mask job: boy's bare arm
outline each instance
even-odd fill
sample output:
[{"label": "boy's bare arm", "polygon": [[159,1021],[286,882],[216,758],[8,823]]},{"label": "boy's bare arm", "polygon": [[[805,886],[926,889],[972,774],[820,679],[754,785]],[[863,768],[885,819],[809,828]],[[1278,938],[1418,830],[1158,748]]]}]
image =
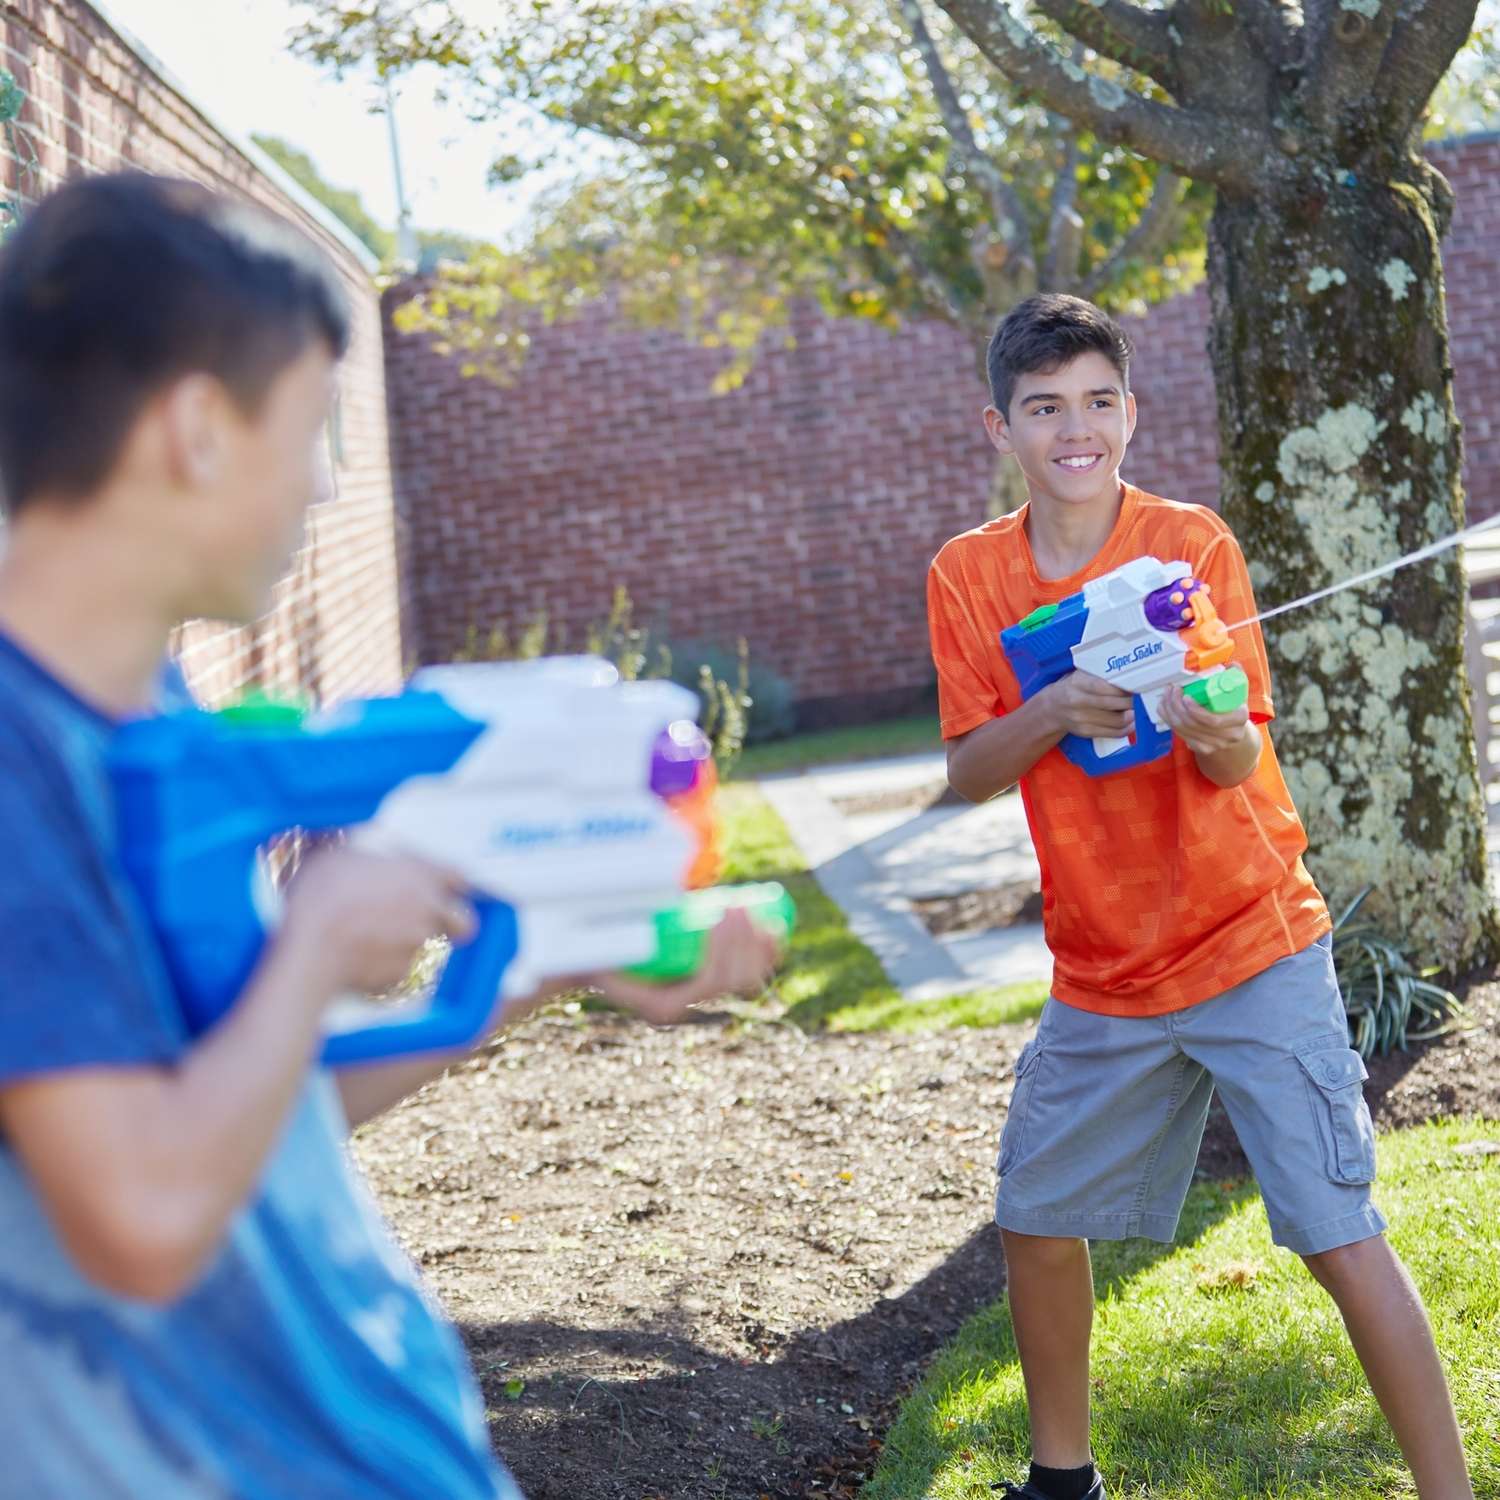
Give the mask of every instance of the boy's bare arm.
[{"label": "boy's bare arm", "polygon": [[321,1014],[330,999],[346,990],[384,988],[405,975],[416,947],[440,927],[463,928],[450,876],[427,865],[337,850],[318,857],[294,884],[283,925],[242,997],[223,1019],[172,1066],[78,1068],[15,1083],[0,1093],[0,1127],[34,1182],[58,1235],[82,1272],[113,1292],[153,1301],[170,1301],[187,1290],[218,1246],[233,1216],[249,1198],[285,1124],[321,1035]]},{"label": "boy's bare arm", "polygon": [[1085,672],[1074,670],[1034,695],[1012,711],[946,743],[948,779],[954,790],[971,802],[984,802],[1017,782],[1048,751],[1070,732],[1089,739],[1125,737],[1134,729],[1132,695]]},{"label": "boy's bare arm", "polygon": [[[757,994],[767,983],[779,958],[777,940],[754,925],[743,911],[730,910],[710,935],[705,961],[697,974],[676,985],[639,984],[619,974],[574,976],[552,982],[536,995],[507,1002],[495,1019],[501,1026],[511,1026],[554,995],[587,986],[600,988],[609,999],[656,1025],[680,1020],[693,1005],[731,993]],[[340,1070],[336,1080],[351,1129],[384,1112],[459,1061],[468,1053],[452,1052]]]},{"label": "boy's bare arm", "polygon": [[1199,768],[1206,778],[1222,789],[1231,789],[1247,779],[1258,765],[1263,743],[1259,728],[1249,719],[1248,710],[1243,707],[1222,712],[1210,712],[1187,698],[1178,687],[1163,694],[1161,705],[1162,717],[1193,753]]}]

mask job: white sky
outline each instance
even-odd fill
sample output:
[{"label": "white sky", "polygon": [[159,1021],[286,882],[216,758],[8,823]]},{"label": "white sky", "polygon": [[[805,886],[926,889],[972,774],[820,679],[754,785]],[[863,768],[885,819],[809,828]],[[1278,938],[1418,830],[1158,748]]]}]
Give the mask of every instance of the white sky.
[{"label": "white sky", "polygon": [[[385,114],[369,112],[379,93],[369,81],[348,77],[339,82],[330,71],[293,57],[285,44],[295,21],[291,0],[101,0],[101,8],[155,55],[217,124],[245,138],[254,132],[276,135],[307,152],[329,183],[358,191],[370,213],[390,227],[396,223],[396,205]],[[396,111],[407,194],[416,227],[453,230],[500,240],[524,213],[532,191],[529,185],[489,189],[485,174],[492,159],[507,147],[525,150],[524,142],[506,141],[500,125],[469,123],[458,108],[434,99],[437,70],[411,74],[400,86]]]},{"label": "white sky", "polygon": [[[296,20],[292,0],[101,0],[101,9],[135,35],[180,80],[194,101],[221,125],[245,137],[256,131],[277,135],[308,153],[331,184],[356,190],[374,217],[393,228],[397,216],[385,116],[369,111],[379,94],[368,79],[335,79],[331,72],[292,57],[285,42]],[[434,98],[440,75],[432,68],[409,75],[401,84],[396,110],[407,193],[417,228],[452,230],[498,240],[507,238],[548,176],[554,181],[562,172],[532,174],[523,184],[490,189],[485,177],[492,158],[508,149],[527,153],[528,137],[497,123],[472,124],[457,107]],[[1488,25],[1500,20],[1500,0],[1483,0],[1478,20]],[[593,152],[586,147],[576,155],[586,162]]]}]

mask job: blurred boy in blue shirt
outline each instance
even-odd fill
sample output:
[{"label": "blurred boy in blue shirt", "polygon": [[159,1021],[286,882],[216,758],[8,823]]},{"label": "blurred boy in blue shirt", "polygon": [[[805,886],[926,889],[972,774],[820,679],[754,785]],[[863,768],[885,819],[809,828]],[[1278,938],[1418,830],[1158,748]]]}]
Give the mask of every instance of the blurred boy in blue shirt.
[{"label": "blurred boy in blue shirt", "polygon": [[[464,940],[473,921],[461,880],[424,862],[329,848],[309,860],[290,888],[284,920],[241,999],[210,1033],[187,1038],[153,940],[119,871],[104,756],[118,720],[160,707],[169,632],[186,618],[254,619],[298,546],[306,507],[320,495],[320,441],[349,327],[341,290],[316,250],[280,220],[187,183],[133,174],[76,181],[41,203],[0,253],[0,483],[9,522],[0,573],[0,1327],[7,1389],[0,1410],[3,1491],[37,1500],[508,1498],[519,1494],[490,1453],[480,1401],[455,1332],[435,1309],[349,1167],[343,1136],[453,1061],[429,1057],[327,1073],[315,1068],[322,1009],[341,992],[388,988],[436,931]],[[692,983],[661,991],[606,979],[616,997],[659,1020],[708,995],[756,985],[773,947],[738,913],[715,934],[707,966]]]}]

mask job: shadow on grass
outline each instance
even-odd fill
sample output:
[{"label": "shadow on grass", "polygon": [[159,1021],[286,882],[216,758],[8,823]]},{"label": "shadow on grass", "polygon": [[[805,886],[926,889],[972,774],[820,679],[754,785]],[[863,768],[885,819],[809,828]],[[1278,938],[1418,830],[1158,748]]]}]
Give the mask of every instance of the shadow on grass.
[{"label": "shadow on grass", "polygon": [[[1235,1258],[1239,1234],[1204,1243],[1217,1226],[1257,1199],[1254,1183],[1198,1184],[1190,1194],[1178,1243],[1168,1247],[1131,1240],[1094,1247],[1098,1310],[1092,1373],[1101,1397],[1094,1430],[1095,1451],[1105,1475],[1128,1476],[1120,1496],[1386,1496],[1402,1484],[1399,1455],[1346,1344],[1335,1309],[1306,1281],[1312,1303],[1287,1293],[1287,1281],[1305,1274],[1284,1251],[1268,1264],[1258,1258],[1264,1235],[1251,1238],[1257,1250],[1248,1261]],[[971,1320],[939,1358],[891,1428],[879,1472],[861,1494],[868,1500],[983,1494],[996,1479],[1023,1477],[1029,1453],[1029,1429],[1014,1334],[1006,1304],[997,1302]],[[1176,1279],[1150,1275],[1157,1263],[1180,1254],[1183,1271]],[[1194,1246],[1203,1246],[1203,1264],[1195,1263]]]},{"label": "shadow on grass", "polygon": [[[984,1483],[1003,1477],[1024,1478],[1029,1449],[1029,1426],[1008,1302],[1000,1298],[971,1319],[904,1406],[888,1436],[884,1460],[875,1479],[864,1492],[872,1500],[898,1500],[926,1494],[941,1474],[973,1457],[982,1462]],[[1168,1245],[1144,1238],[1096,1244],[1092,1248],[1098,1321],[1108,1318],[1108,1304],[1159,1262],[1202,1240],[1215,1226],[1258,1195],[1253,1182],[1199,1184],[1185,1207],[1177,1240]],[[1009,1397],[985,1404],[973,1418],[962,1414],[950,1398],[975,1381],[991,1385],[1007,1373],[1014,1373]]]}]

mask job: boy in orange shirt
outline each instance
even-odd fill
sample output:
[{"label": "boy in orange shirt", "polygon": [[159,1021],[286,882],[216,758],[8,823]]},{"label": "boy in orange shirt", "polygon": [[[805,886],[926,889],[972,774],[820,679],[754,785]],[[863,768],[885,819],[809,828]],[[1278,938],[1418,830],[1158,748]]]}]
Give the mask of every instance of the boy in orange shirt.
[{"label": "boy in orange shirt", "polygon": [[1045,931],[1055,962],[1052,996],[1016,1066],[1017,1081],[1001,1142],[996,1213],[1032,1427],[1031,1477],[1005,1492],[1032,1500],[1103,1500],[1089,1445],[1089,1349],[1094,1299],[1087,1238],[1173,1238],[1215,1085],[1258,1178],[1275,1241],[1295,1251],[1332,1296],[1424,1500],[1473,1500],[1457,1424],[1419,1293],[1382,1235],[1386,1221],[1370,1201],[1375,1139],[1331,961],[1329,913],[1300,859],[1307,841],[1263,726],[1273,717],[1268,667],[1258,627],[1236,633],[1236,660],[1250,680],[1247,706],[1214,714],[1170,688],[1160,708],[1174,738],[1167,756],[1112,774],[1089,777],[1056,748],[1065,735],[1122,739],[1134,729],[1130,694],[1078,670],[1025,698],[1000,646],[999,632],[1136,557],[1187,561],[1227,622],[1255,614],[1248,572],[1232,533],[1212,510],[1156,498],[1121,482],[1118,472],[1136,424],[1128,337],[1096,306],[1076,298],[1043,293],[1023,301],[1000,323],[987,352],[992,401],[984,417],[993,446],[1018,460],[1031,499],[1020,511],[951,539],[931,565],[927,601],[950,783],[965,798],[985,801],[1018,781],[1042,872]]}]

